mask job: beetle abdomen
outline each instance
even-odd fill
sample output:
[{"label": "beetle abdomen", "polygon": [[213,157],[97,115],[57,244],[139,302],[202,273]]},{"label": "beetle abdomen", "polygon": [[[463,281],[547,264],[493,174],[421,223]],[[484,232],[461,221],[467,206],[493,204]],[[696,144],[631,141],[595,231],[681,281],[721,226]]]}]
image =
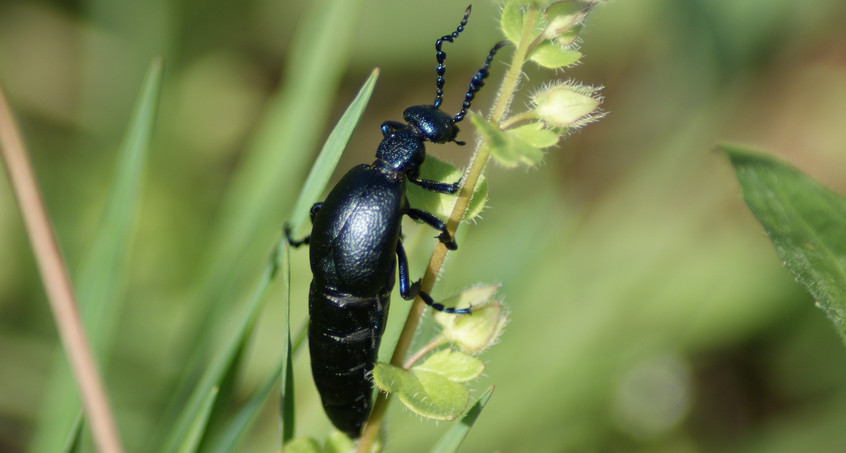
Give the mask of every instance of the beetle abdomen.
[{"label": "beetle abdomen", "polygon": [[314,381],[320,395],[325,412],[334,425],[352,438],[358,438],[370,411],[373,387],[370,376],[375,362],[388,313],[392,284],[379,294],[368,297],[359,297],[336,291],[321,282],[312,281],[309,294],[309,308],[310,322],[308,333],[312,372]]}]

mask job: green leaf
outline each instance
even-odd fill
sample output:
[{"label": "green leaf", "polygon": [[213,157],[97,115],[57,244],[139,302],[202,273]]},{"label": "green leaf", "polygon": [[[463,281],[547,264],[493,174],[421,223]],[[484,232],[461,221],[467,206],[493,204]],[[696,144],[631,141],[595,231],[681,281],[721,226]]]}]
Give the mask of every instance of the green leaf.
[{"label": "green leaf", "polygon": [[491,155],[498,164],[508,168],[512,168],[522,164],[529,166],[534,166],[542,162],[544,155],[542,149],[556,144],[559,136],[553,131],[545,129],[543,124],[535,122],[503,131],[480,116],[473,114],[470,119],[487,143],[491,150]]},{"label": "green leaf", "polygon": [[371,96],[379,74],[379,69],[375,68],[372,72],[337,123],[327,139],[308,176],[301,192],[294,206],[290,220],[294,232],[306,223],[312,205],[319,200],[358,123]]},{"label": "green leaf", "polygon": [[[508,40],[518,47],[523,36],[525,26],[526,16],[521,5],[535,3],[544,3],[540,0],[536,1],[528,0],[530,1],[510,1],[505,5],[500,21],[501,29]],[[532,24],[533,28],[527,37],[529,42],[533,41],[543,32],[547,22],[544,18],[540,18]]]},{"label": "green leaf", "polygon": [[324,453],[347,453],[353,451],[355,447],[355,442],[345,434],[338,431],[333,431],[326,439],[323,450]]},{"label": "green leaf", "polygon": [[[163,72],[163,62],[157,57],[150,64],[131,115],[127,130],[119,149],[112,187],[98,228],[75,282],[81,315],[95,355],[102,361],[108,354],[119,315],[126,299],[122,292],[127,273],[127,258],[133,225],[137,215],[149,147],[157,113]],[[74,433],[81,408],[77,387],[68,367],[66,358],[63,354],[56,362],[47,393],[39,427],[31,444],[31,451],[60,451],[68,442],[68,435]]]},{"label": "green leaf", "polygon": [[555,69],[568,67],[578,62],[582,58],[582,53],[576,50],[572,50],[566,49],[555,43],[549,41],[545,41],[538,44],[529,54],[529,59],[543,67],[551,69]]},{"label": "green leaf", "polygon": [[522,34],[523,22],[524,22],[522,9],[516,2],[512,2],[505,5],[500,18],[500,26],[507,39],[516,45],[520,40]]},{"label": "green leaf", "polygon": [[[410,182],[407,186],[407,195],[410,206],[432,213],[442,218],[446,218],[450,216],[458,195],[442,194],[426,190]],[[432,156],[428,156],[421,167],[420,178],[425,179],[450,183],[459,180],[462,176],[461,170],[449,163]],[[486,179],[482,174],[471,198],[464,220],[469,221],[479,215],[486,205],[488,194],[488,187]]]},{"label": "green leaf", "polygon": [[505,133],[512,139],[521,142],[530,147],[540,149],[551,147],[557,144],[559,140],[559,135],[553,131],[546,129],[542,123],[535,122],[519,126],[509,130]]},{"label": "green leaf", "polygon": [[400,391],[408,377],[408,372],[400,368],[379,362],[375,365],[373,373],[374,383],[382,390],[388,393],[395,393]]},{"label": "green leaf", "polygon": [[508,138],[503,131],[479,115],[471,112],[469,116],[471,122],[486,142],[486,145],[490,148],[492,157],[501,165],[508,167],[515,167],[520,163],[519,156],[515,155],[510,146]]},{"label": "green leaf", "polygon": [[466,437],[484,407],[487,403],[495,388],[492,385],[474,404],[467,413],[461,419],[459,423],[455,423],[431,450],[432,453],[452,453],[457,452],[461,444]]},{"label": "green leaf", "polygon": [[429,355],[424,362],[414,367],[414,371],[422,370],[439,374],[454,382],[468,382],[478,377],[484,371],[485,367],[484,363],[480,360],[467,354],[457,351],[449,349],[443,349]]},{"label": "green leaf", "polygon": [[181,443],[178,449],[178,453],[189,453],[196,452],[204,435],[218,392],[218,387],[213,387],[206,396],[198,412]]},{"label": "green leaf", "polygon": [[743,196],[750,209],[761,223],[779,255],[796,278],[809,292],[837,327],[841,335],[846,341],[846,252],[846,200],[790,166],[773,158],[738,147],[720,146],[721,150],[729,156],[743,190]]},{"label": "green leaf", "polygon": [[536,131],[540,131],[537,126],[527,125],[505,131],[505,135],[507,140],[507,145],[501,149],[506,152],[493,155],[497,160],[497,162],[507,167],[514,167],[521,163],[530,167],[538,165],[543,161],[544,154],[540,146],[534,146],[533,142],[540,140],[542,137],[534,137],[530,134],[527,134],[527,130]]},{"label": "green leaf", "polygon": [[453,420],[462,414],[469,401],[469,391],[463,384],[455,382],[441,374],[429,371],[416,369],[406,370],[386,364],[377,363],[373,373],[375,384],[384,391],[396,394],[404,405],[414,412],[422,416],[439,420]]}]

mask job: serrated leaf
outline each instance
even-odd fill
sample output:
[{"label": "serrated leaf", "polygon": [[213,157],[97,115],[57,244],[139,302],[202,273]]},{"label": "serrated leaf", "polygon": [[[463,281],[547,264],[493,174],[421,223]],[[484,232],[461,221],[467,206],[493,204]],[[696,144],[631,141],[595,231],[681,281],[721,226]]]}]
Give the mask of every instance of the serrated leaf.
[{"label": "serrated leaf", "polygon": [[529,59],[543,67],[551,69],[555,69],[568,67],[578,62],[582,58],[582,53],[576,50],[572,50],[566,49],[555,43],[549,41],[545,41],[538,44],[529,55]]},{"label": "serrated leaf", "polygon": [[422,370],[437,373],[455,382],[468,382],[478,377],[485,370],[485,364],[480,360],[467,354],[457,351],[449,349],[443,349],[430,355],[420,364],[412,368],[414,370]]},{"label": "serrated leaf", "polygon": [[846,341],[846,240],[843,235],[846,230],[846,200],[792,167],[774,158],[736,147],[722,146],[719,148],[728,155],[742,187],[744,200],[763,226],[776,251],[796,278],[816,300],[819,307],[825,311]]},{"label": "serrated leaf", "polygon": [[459,423],[455,423],[431,450],[432,453],[456,453],[494,391],[494,387],[492,385],[476,402],[461,419]]},{"label": "serrated leaf", "polygon": [[286,444],[282,450],[285,453],[323,453],[319,443],[315,439],[307,437],[301,437],[299,438],[295,438]]},{"label": "serrated leaf", "polygon": [[374,381],[379,388],[385,391],[396,394],[402,403],[411,410],[421,416],[441,420],[453,420],[462,414],[469,401],[469,392],[463,384],[455,382],[438,373],[418,369],[406,370],[389,365],[378,363],[374,369]]}]

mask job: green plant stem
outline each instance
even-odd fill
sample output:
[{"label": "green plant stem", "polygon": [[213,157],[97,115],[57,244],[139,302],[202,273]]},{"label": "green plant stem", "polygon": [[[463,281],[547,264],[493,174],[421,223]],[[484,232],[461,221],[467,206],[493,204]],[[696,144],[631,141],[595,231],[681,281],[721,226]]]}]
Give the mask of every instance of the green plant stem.
[{"label": "green plant stem", "polygon": [[425,355],[434,350],[442,345],[446,344],[446,340],[443,336],[439,335],[434,338],[434,339],[414,353],[403,365],[403,368],[410,369],[414,364],[425,356]]},{"label": "green plant stem", "polygon": [[[536,6],[530,6],[526,13],[523,31],[520,42],[512,57],[511,63],[502,82],[490,115],[490,121],[498,125],[504,117],[514,97],[522,75],[522,68],[530,48],[531,33],[538,18],[538,10]],[[464,216],[479,179],[490,157],[490,149],[485,142],[479,142],[464,177],[459,194],[447,224],[449,235],[454,236],[457,227]],[[391,359],[391,365],[402,366],[426,304],[421,298],[417,297],[413,303]],[[391,395],[379,391],[372,411],[365,426],[356,451],[360,453],[369,453],[378,435]],[[428,293],[432,290],[437,277],[443,266],[445,260],[447,249],[443,243],[437,242],[421,283],[421,290]]]}]

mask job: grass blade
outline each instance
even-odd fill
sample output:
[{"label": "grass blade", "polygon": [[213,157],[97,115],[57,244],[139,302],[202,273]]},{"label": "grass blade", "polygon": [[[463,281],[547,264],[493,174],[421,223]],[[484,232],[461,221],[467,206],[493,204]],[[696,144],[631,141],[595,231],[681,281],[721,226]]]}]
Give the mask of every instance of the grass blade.
[{"label": "grass blade", "polygon": [[446,453],[457,452],[460,446],[468,434],[473,425],[490,398],[494,390],[494,386],[491,386],[477,401],[460,421],[454,424],[432,449],[432,453]]},{"label": "grass blade", "polygon": [[[127,131],[119,150],[113,186],[105,207],[102,219],[89,252],[81,266],[76,285],[81,315],[95,355],[102,362],[115,329],[117,316],[121,310],[124,300],[120,295],[126,276],[126,260],[132,227],[138,210],[143,175],[158,107],[163,70],[161,59],[154,59],[150,65],[132,113]],[[76,387],[63,356],[56,360],[39,425],[31,445],[33,451],[60,451],[68,442],[68,432],[73,436],[81,406]]]},{"label": "grass blade", "polygon": [[281,383],[280,402],[280,428],[281,432],[279,449],[294,437],[295,429],[295,419],[294,388],[292,354],[292,347],[290,323],[291,276],[290,271],[290,247],[285,246],[285,259],[286,269],[284,277],[285,291],[284,311],[285,321],[283,340],[284,338],[283,361],[280,370]]},{"label": "grass blade", "polygon": [[193,421],[183,441],[178,450],[178,453],[193,453],[197,451],[206,430],[218,392],[218,387],[213,387],[209,392],[202,404],[197,416]]},{"label": "grass blade", "polygon": [[378,67],[372,72],[344,113],[327,139],[307,178],[293,209],[290,221],[294,231],[305,223],[311,207],[320,197],[326,186],[358,123],[371,96],[379,74]]},{"label": "grass blade", "polygon": [[203,405],[207,395],[211,392],[212,388],[219,387],[226,377],[232,374],[232,370],[252,331],[255,321],[263,306],[270,283],[278,268],[278,259],[275,252],[270,258],[261,277],[231,336],[223,344],[221,352],[215,355],[192,392],[189,398],[166,437],[163,447],[155,450],[165,452],[177,452],[182,440],[188,435],[196,419],[201,416]]},{"label": "grass blade", "polygon": [[269,244],[273,243],[284,221],[288,217],[304,171],[308,166],[335,100],[335,92],[346,66],[356,16],[360,5],[359,0],[320,0],[310,3],[295,35],[285,66],[284,83],[268,102],[268,107],[242,160],[243,164],[233,174],[231,187],[225,195],[214,230],[206,241],[210,245],[206,257],[201,260],[209,267],[200,271],[201,277],[192,305],[198,314],[192,322],[184,327],[183,353],[189,362],[182,379],[175,390],[172,402],[162,419],[161,426],[170,429],[206,367],[206,362],[232,314],[230,302],[244,297],[257,270],[256,265]]}]

